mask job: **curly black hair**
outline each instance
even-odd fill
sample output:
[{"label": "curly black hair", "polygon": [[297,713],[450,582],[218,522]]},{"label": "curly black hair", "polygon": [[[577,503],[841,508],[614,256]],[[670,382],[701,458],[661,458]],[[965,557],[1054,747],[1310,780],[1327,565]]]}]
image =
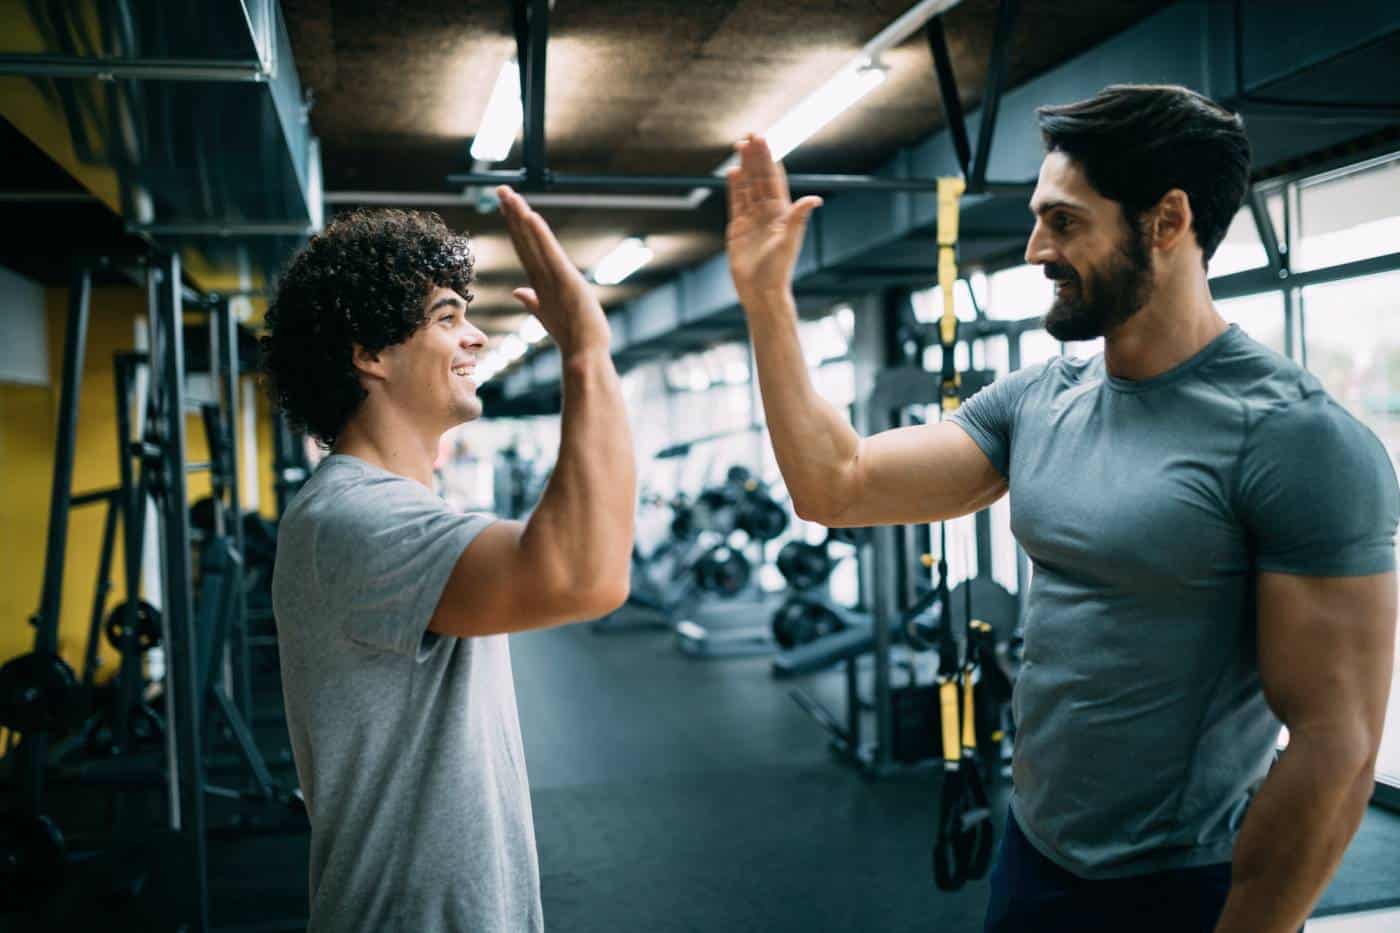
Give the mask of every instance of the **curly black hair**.
[{"label": "curly black hair", "polygon": [[436,214],[395,210],[358,210],[337,216],[292,259],[280,280],[265,319],[267,334],[261,338],[261,367],[267,391],[294,430],[304,431],[329,450],[366,394],[352,361],[353,344],[374,353],[407,340],[426,320],[425,299],[435,286],[454,290],[469,302],[473,263],[467,237],[453,234]]}]

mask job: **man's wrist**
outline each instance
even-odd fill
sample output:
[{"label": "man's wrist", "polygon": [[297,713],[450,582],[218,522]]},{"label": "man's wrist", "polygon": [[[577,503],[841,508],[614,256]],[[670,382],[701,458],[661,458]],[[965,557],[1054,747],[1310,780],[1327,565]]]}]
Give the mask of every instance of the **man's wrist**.
[{"label": "man's wrist", "polygon": [[785,285],[776,288],[747,290],[740,294],[741,303],[748,314],[793,313],[796,308],[796,303],[790,286]]}]

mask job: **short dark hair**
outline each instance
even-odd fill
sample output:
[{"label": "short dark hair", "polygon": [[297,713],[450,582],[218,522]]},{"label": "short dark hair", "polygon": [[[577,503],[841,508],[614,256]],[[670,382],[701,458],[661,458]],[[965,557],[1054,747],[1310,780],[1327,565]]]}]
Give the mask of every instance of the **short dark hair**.
[{"label": "short dark hair", "polygon": [[1090,99],[1064,105],[1040,107],[1037,111],[1039,126],[1047,151],[1062,151],[1082,167],[1091,185],[1104,197],[1119,202],[1131,226],[1172,188],[1187,193],[1193,214],[1193,229],[1206,261],[1211,258],[1248,193],[1251,151],[1241,117],[1202,95],[1184,87],[1165,85],[1111,85]]},{"label": "short dark hair", "polygon": [[266,316],[267,333],[261,340],[261,367],[268,392],[294,430],[304,431],[329,449],[366,395],[352,361],[355,343],[373,353],[407,340],[426,320],[425,300],[434,287],[452,288],[469,301],[473,262],[467,237],[453,234],[436,214],[394,210],[353,211],[336,217],[293,258],[280,280]]}]

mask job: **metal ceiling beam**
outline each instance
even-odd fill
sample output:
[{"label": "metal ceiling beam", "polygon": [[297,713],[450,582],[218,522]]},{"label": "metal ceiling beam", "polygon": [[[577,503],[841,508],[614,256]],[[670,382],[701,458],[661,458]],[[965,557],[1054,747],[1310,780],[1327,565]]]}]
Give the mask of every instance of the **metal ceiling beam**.
[{"label": "metal ceiling beam", "polygon": [[972,194],[980,194],[986,192],[986,175],[1006,74],[1011,35],[1017,11],[1017,0],[1001,0],[982,107],[982,118],[979,130],[979,138],[966,191]]},{"label": "metal ceiling beam", "polygon": [[272,76],[259,62],[171,59],[91,57],[15,53],[0,54],[0,75],[42,78],[94,78],[101,81],[141,80],[212,82],[247,82],[260,83],[268,81]]},{"label": "metal ceiling beam", "polygon": [[[624,176],[547,173],[537,182],[532,182],[527,173],[518,171],[449,174],[448,183],[455,185],[519,185],[527,192],[534,183],[548,188],[568,187],[598,190],[639,190],[704,188],[718,191],[726,186],[726,179],[714,176]],[[795,174],[787,177],[791,190],[886,192],[937,192],[937,179],[919,178],[904,179],[865,175],[810,174]],[[993,182],[986,185],[989,193],[1012,195],[1029,194],[1034,188],[1034,182]]]},{"label": "metal ceiling beam", "polygon": [[966,118],[962,105],[941,16],[930,19],[927,28],[927,37],[939,87],[946,125],[952,141],[958,162],[965,176],[969,173],[972,161],[970,144],[966,126]]},{"label": "metal ceiling beam", "polygon": [[[533,181],[543,178],[547,171],[545,122],[546,80],[546,61],[549,32],[549,0],[512,0],[513,20],[516,32],[518,62],[521,69],[521,86],[523,118],[523,156],[525,177]],[[525,22],[522,36],[522,17]],[[524,12],[528,1],[528,13]]]}]

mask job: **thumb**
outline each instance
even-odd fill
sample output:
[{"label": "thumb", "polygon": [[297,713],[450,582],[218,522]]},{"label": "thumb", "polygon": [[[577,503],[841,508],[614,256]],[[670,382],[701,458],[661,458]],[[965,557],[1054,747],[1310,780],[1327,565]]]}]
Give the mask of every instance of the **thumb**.
[{"label": "thumb", "polygon": [[806,196],[797,201],[790,209],[788,216],[789,223],[801,228],[815,210],[823,205],[822,199],[817,196]]},{"label": "thumb", "polygon": [[533,315],[538,315],[540,305],[538,297],[534,289],[526,287],[522,287],[513,290],[512,295],[518,301]]}]

